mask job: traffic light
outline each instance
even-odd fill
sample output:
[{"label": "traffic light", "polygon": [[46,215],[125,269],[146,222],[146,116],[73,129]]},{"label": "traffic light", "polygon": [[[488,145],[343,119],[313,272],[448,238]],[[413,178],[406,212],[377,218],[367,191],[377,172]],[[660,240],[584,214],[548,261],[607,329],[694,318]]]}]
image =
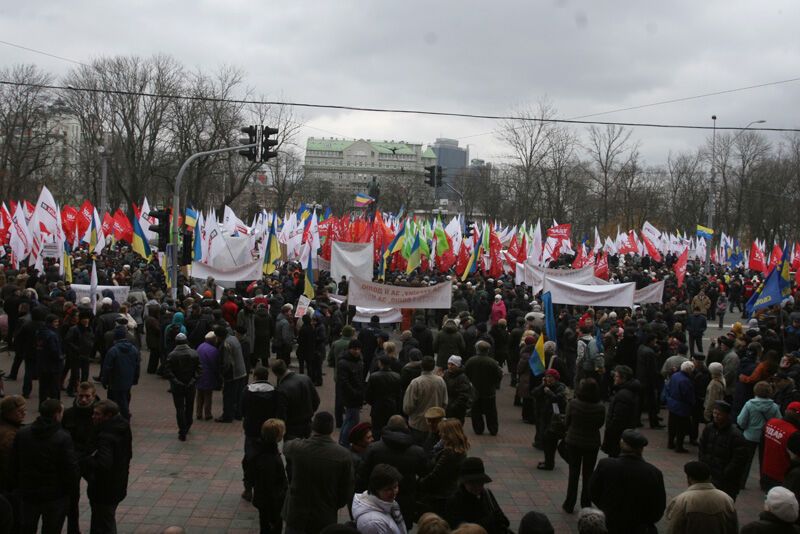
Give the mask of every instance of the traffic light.
[{"label": "traffic light", "polygon": [[193,245],[193,241],[194,233],[188,230],[183,232],[183,236],[181,254],[181,265],[190,265],[192,261]]},{"label": "traffic light", "polygon": [[443,174],[444,176],[443,168],[437,164],[436,169],[436,182],[435,180],[436,187],[441,187],[443,182]]},{"label": "traffic light", "polygon": [[471,220],[466,220],[465,223],[465,229],[464,238],[468,238],[473,236],[474,230],[474,226],[475,222]]},{"label": "traffic light", "polygon": [[245,145],[257,145],[239,151],[239,154],[245,157],[252,162],[260,162],[260,147],[262,131],[262,126],[249,126],[239,129],[242,133],[247,134],[248,137],[239,139],[240,144]]},{"label": "traffic light", "polygon": [[149,211],[149,216],[155,218],[158,222],[149,226],[149,230],[157,234],[158,238],[157,248],[161,251],[165,251],[167,243],[169,242],[170,226],[170,215],[168,211],[164,210]]},{"label": "traffic light", "polygon": [[266,126],[263,129],[260,145],[260,157],[259,161],[265,162],[278,156],[277,152],[270,149],[278,144],[278,139],[270,139],[270,136],[275,135],[280,131],[276,128],[273,128]]},{"label": "traffic light", "polygon": [[436,174],[437,166],[424,166],[426,179],[425,182],[426,184],[432,187],[436,187]]}]

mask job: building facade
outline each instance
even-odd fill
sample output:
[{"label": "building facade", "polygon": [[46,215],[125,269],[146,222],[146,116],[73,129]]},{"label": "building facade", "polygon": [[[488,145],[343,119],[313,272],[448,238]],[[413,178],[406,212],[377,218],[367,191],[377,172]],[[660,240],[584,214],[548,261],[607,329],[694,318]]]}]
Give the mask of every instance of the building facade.
[{"label": "building facade", "polygon": [[455,180],[457,176],[465,171],[468,167],[468,149],[459,146],[458,140],[446,138],[437,138],[431,148],[437,159],[437,165],[439,165],[444,169],[443,180],[443,186],[437,189],[438,198],[443,199],[447,199],[451,203],[458,200],[458,194],[453,191],[449,186],[456,187]]}]

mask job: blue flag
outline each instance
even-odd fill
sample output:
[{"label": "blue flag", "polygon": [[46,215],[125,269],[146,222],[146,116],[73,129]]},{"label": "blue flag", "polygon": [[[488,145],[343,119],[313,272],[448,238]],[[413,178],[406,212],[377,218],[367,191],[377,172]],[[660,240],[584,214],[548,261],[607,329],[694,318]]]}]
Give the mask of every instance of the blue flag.
[{"label": "blue flag", "polygon": [[782,300],[791,294],[791,287],[789,257],[789,253],[788,248],[784,248],[781,261],[768,276],[761,289],[750,298],[746,305],[746,313],[748,316],[757,310],[781,304]]},{"label": "blue flag", "polygon": [[557,333],[556,322],[554,314],[552,299],[551,293],[549,291],[542,294],[542,298],[543,310],[545,314],[545,331],[547,338],[557,344]]}]

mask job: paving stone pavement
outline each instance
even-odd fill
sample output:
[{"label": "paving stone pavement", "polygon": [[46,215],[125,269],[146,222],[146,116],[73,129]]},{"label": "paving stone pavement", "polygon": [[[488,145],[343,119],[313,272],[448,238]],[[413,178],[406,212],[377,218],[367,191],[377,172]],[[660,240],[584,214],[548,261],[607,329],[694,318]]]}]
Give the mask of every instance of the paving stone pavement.
[{"label": "paving stone pavement", "polygon": [[[117,516],[119,533],[157,533],[170,525],[182,525],[192,534],[206,532],[252,533],[258,531],[258,516],[255,507],[241,499],[241,460],[243,445],[242,425],[196,421],[185,443],[179,441],[172,402],[167,390],[168,382],[153,375],[143,374],[140,384],[134,387],[131,404],[134,454],[131,466],[128,496],[119,506]],[[506,376],[499,392],[500,431],[497,437],[474,435],[468,420],[465,431],[472,445],[469,454],[484,458],[487,473],[495,480],[489,485],[516,532],[521,516],[529,511],[536,510],[547,514],[558,533],[576,532],[576,515],[568,515],[560,509],[566,492],[567,467],[559,457],[556,461],[556,469],[550,473],[535,468],[544,455],[531,447],[533,427],[521,422],[520,408],[513,407],[513,391]],[[650,442],[644,457],[663,471],[668,499],[686,489],[683,463],[696,457],[696,448],[689,446],[691,454],[678,454],[666,449],[666,430],[642,429]],[[753,466],[748,486],[736,499],[740,524],[754,520],[762,508],[763,496],[757,486],[757,465]],[[333,405],[332,369],[326,368],[325,385],[320,389],[321,409],[331,410]],[[88,532],[90,514],[84,484],[81,503],[81,530]],[[28,421],[36,418],[37,384],[29,402]],[[19,393],[21,386],[21,380],[6,383],[6,394]],[[214,415],[221,414],[221,393],[214,393]],[[10,369],[10,357],[6,351],[0,357],[0,369]],[[368,406],[362,413],[362,418],[368,418]],[[64,396],[63,400],[67,406],[73,400]],[[660,531],[667,530],[662,520]],[[339,516],[345,519],[346,509]]]}]

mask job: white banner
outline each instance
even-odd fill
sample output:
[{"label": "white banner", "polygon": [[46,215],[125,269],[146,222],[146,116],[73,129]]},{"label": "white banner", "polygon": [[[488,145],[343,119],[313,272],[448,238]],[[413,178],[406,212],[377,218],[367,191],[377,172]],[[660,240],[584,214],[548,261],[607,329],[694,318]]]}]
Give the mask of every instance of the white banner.
[{"label": "white banner", "polygon": [[632,308],[634,301],[635,284],[631,283],[604,285],[597,285],[577,284],[549,277],[545,277],[544,290],[551,293],[553,303],[592,306],[623,307]]},{"label": "white banner", "polygon": [[301,295],[299,298],[294,317],[298,318],[304,316],[311,302],[309,298],[305,295]]},{"label": "white banner", "polygon": [[372,279],[373,273],[373,256],[374,250],[372,242],[364,243],[333,242],[332,245],[330,270],[332,280],[338,283],[343,275],[349,280],[352,276],[366,280]]},{"label": "white banner", "polygon": [[579,269],[553,269],[534,266],[527,263],[524,264],[516,263],[516,285],[520,285],[523,282],[530,287],[532,287],[534,296],[543,290],[545,277],[554,278],[580,284],[594,284],[594,265],[587,265]]},{"label": "white banner", "polygon": [[[127,302],[128,295],[130,290],[130,286],[115,286],[97,285],[96,290],[97,302],[99,303],[102,298],[102,291],[108,289],[113,293],[115,301],[121,304]],[[91,297],[91,285],[87,284],[71,284],[71,288],[75,291],[77,301],[84,297]]]},{"label": "white banner", "polygon": [[452,286],[448,283],[442,283],[431,286],[417,287],[409,287],[381,284],[354,277],[349,283],[348,304],[370,308],[375,308],[450,309],[452,297]]},{"label": "white banner", "polygon": [[200,262],[192,261],[191,277],[203,280],[210,276],[213,277],[218,284],[225,286],[231,286],[240,281],[250,281],[262,278],[262,261],[258,260],[236,268],[223,270]]},{"label": "white banner", "polygon": [[402,321],[402,315],[399,309],[393,308],[379,309],[375,309],[360,307],[356,307],[356,313],[353,319],[353,322],[367,323],[370,322],[372,316],[378,316],[381,324],[385,324],[398,323]]},{"label": "white banner", "polygon": [[662,303],[663,301],[664,281],[662,280],[634,292],[634,302],[638,304],[655,303]]}]

